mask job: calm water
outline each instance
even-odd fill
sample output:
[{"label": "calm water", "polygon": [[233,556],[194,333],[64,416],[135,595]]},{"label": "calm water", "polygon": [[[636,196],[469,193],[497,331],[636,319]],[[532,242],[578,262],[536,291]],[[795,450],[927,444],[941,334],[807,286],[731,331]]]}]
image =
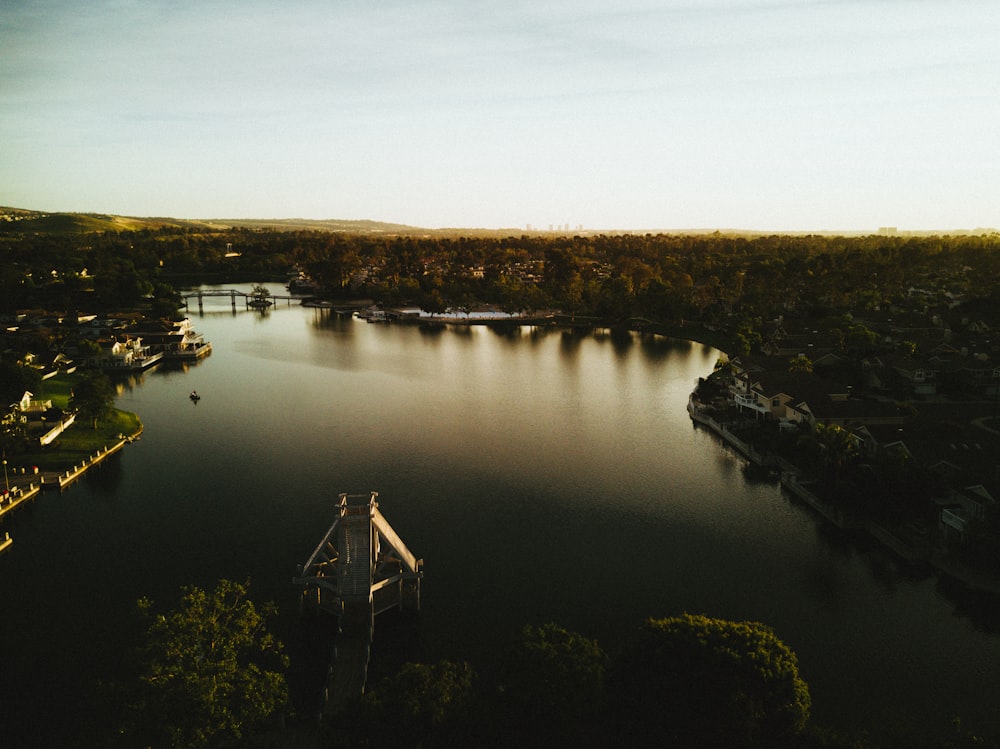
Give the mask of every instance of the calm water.
[{"label": "calm water", "polygon": [[[1000,639],[958,612],[935,577],[908,577],[880,550],[863,550],[832,533],[772,484],[748,482],[740,459],[688,420],[684,405],[696,379],[710,372],[719,352],[701,345],[653,337],[524,329],[504,333],[484,328],[432,330],[367,324],[319,310],[280,306],[268,314],[231,311],[228,300],[207,301],[204,315],[192,314],[197,329],[213,342],[214,354],[186,371],[162,369],[147,373],[120,394],[119,406],[139,413],[147,431],[118,458],[62,494],[48,494],[6,523],[16,543],[0,560],[0,726],[3,746],[39,745],[71,735],[91,707],[92,682],[116,675],[134,631],[133,605],[141,594],[169,604],[182,584],[210,586],[220,577],[251,578],[255,599],[277,601],[298,672],[311,671],[296,644],[301,632],[291,577],[332,521],[337,493],[378,490],[383,513],[426,566],[423,608],[409,654],[425,659],[468,658],[487,670],[520,624],[553,621],[597,638],[609,650],[645,617],[689,612],[768,622],[796,652],[813,696],[815,721],[844,728],[891,725],[938,731],[960,714],[966,725],[1000,733],[995,707],[1000,696]],[[204,396],[197,405],[186,398],[193,388]]]}]

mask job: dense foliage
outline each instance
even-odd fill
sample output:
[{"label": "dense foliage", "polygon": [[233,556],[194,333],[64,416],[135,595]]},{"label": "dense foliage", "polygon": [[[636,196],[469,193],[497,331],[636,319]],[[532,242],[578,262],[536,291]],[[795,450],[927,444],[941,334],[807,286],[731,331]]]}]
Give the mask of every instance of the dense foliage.
[{"label": "dense foliage", "polygon": [[475,674],[470,664],[441,661],[434,664],[407,663],[394,675],[384,678],[367,691],[355,716],[361,732],[373,746],[404,746],[430,743],[444,746],[453,744],[453,740],[464,733],[466,719],[475,702]]},{"label": "dense foliage", "polygon": [[771,747],[786,744],[804,730],[809,718],[811,702],[807,686],[799,676],[796,656],[768,626],[754,622],[735,622],[686,614],[678,617],[647,620],[635,644],[620,658],[615,683],[626,732],[638,740],[666,739],[672,747]]},{"label": "dense foliage", "polygon": [[524,714],[544,718],[549,722],[560,724],[564,730],[598,707],[604,687],[607,656],[596,642],[577,633],[568,631],[552,623],[537,627],[527,625],[521,630],[509,652],[503,670],[504,697]]},{"label": "dense foliage", "polygon": [[220,580],[212,592],[194,586],[186,587],[179,605],[165,613],[154,613],[152,601],[141,599],[138,608],[149,619],[142,654],[141,689],[136,704],[131,736],[137,746],[166,747],[193,747],[218,745],[241,739],[286,706],[288,695],[284,672],[288,664],[282,645],[267,628],[267,618],[276,612],[272,604],[258,609],[249,597],[249,584]]},{"label": "dense foliage", "polygon": [[808,686],[799,674],[796,654],[765,624],[687,615],[648,620],[609,657],[594,641],[553,624],[524,627],[513,639],[496,685],[488,677],[478,678],[468,663],[405,664],[398,673],[371,684],[358,709],[338,720],[318,745],[380,747],[558,747],[661,746],[678,749],[863,749],[995,747],[999,745],[968,733],[957,720],[951,733],[942,737],[914,736],[887,728],[884,732],[845,734],[810,724],[811,700]]},{"label": "dense foliage", "polygon": [[70,407],[78,411],[81,417],[92,421],[93,429],[97,429],[98,421],[107,416],[112,411],[115,397],[115,389],[109,378],[102,372],[89,372],[74,385],[69,402]]},{"label": "dense foliage", "polygon": [[216,280],[283,280],[292,267],[299,267],[330,297],[360,295],[391,303],[419,303],[430,309],[489,302],[510,310],[560,309],[568,313],[623,321],[637,318],[665,322],[693,319],[726,323],[752,338],[761,319],[795,308],[821,313],[889,304],[929,278],[986,306],[1000,298],[1000,235],[926,236],[841,236],[621,235],[573,236],[546,235],[450,237],[237,229],[220,231],[166,228],[133,232],[71,235],[8,235],[0,239],[0,302],[6,310],[33,308],[98,311],[133,304],[170,284]]}]

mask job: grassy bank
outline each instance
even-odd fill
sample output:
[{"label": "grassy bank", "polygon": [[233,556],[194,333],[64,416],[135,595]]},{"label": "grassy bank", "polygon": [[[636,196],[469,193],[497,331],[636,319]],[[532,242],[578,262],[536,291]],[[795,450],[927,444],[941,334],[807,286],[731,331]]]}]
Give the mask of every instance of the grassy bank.
[{"label": "grassy bank", "polygon": [[[51,445],[24,452],[21,464],[37,465],[41,471],[63,471],[82,462],[102,448],[118,443],[122,436],[129,437],[139,434],[143,428],[137,414],[115,409],[106,417],[98,421],[96,431],[91,420],[82,420],[75,423],[68,429]],[[11,460],[11,465],[17,465],[16,460]]]},{"label": "grassy bank", "polygon": [[[108,415],[98,421],[96,430],[92,421],[87,419],[79,420],[57,438],[53,444],[44,447],[34,446],[7,454],[8,465],[16,468],[23,467],[28,469],[37,466],[40,472],[55,471],[64,471],[80,463],[100,449],[118,443],[122,436],[129,437],[138,435],[143,429],[138,415],[127,411],[113,409]],[[51,400],[54,407],[68,411],[70,394],[75,383],[81,379],[80,374],[58,376],[44,381],[36,398],[43,400]]]}]

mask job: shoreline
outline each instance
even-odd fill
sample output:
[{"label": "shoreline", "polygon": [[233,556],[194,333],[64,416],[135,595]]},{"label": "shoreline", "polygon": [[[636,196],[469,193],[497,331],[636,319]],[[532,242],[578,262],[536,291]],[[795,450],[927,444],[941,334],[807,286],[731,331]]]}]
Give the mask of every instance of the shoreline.
[{"label": "shoreline", "polygon": [[710,430],[725,444],[730,446],[754,465],[779,470],[778,481],[780,486],[839,530],[862,532],[882,547],[890,551],[911,567],[925,565],[938,574],[948,575],[971,590],[1000,596],[1000,579],[950,558],[944,549],[930,545],[918,547],[906,542],[881,525],[869,519],[845,514],[842,510],[825,502],[807,488],[807,484],[800,481],[802,471],[779,456],[761,454],[734,435],[722,424],[700,411],[698,399],[690,393],[687,409],[693,422]]},{"label": "shoreline", "polygon": [[109,456],[117,453],[126,445],[140,438],[144,428],[137,415],[121,411],[134,417],[139,425],[129,434],[119,432],[117,436],[109,439],[106,433],[96,432],[93,439],[84,441],[85,447],[71,452],[75,455],[71,462],[67,458],[47,462],[45,453],[21,452],[6,460],[5,487],[9,486],[11,495],[28,490],[33,487],[37,489],[65,488],[85,474],[87,470],[101,463]]},{"label": "shoreline", "polygon": [[[498,318],[490,317],[458,317],[429,314],[423,317],[369,320],[385,324],[478,326],[505,328],[516,327],[561,327],[584,330],[604,329],[648,333],[713,347],[729,357],[733,341],[727,336],[699,324],[670,325],[642,318],[632,318],[622,321],[614,321],[602,318],[572,315],[562,312],[548,312],[535,315]],[[360,315],[359,319],[368,319]]]}]

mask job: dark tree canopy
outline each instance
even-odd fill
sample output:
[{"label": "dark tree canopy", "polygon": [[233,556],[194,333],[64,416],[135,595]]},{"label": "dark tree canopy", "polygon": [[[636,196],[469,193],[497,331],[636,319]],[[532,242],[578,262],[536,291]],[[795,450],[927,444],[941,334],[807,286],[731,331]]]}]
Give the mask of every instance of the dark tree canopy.
[{"label": "dark tree canopy", "polygon": [[474,700],[475,673],[469,664],[440,661],[434,664],[406,663],[396,674],[384,678],[367,691],[362,700],[360,714],[362,732],[373,742],[371,746],[449,746],[454,732],[461,730],[463,722]]},{"label": "dark tree canopy", "polygon": [[70,400],[70,407],[77,410],[82,417],[92,420],[94,429],[96,430],[98,421],[108,415],[113,407],[115,395],[114,387],[106,375],[99,372],[90,372],[74,385]]},{"label": "dark tree canopy", "polygon": [[755,622],[736,622],[686,614],[678,617],[646,620],[635,643],[624,655],[618,665],[616,683],[625,733],[637,739],[656,737],[670,747],[778,747],[802,732],[808,721],[811,702],[807,685],[799,676],[796,656],[768,626]]},{"label": "dark tree canopy", "polygon": [[249,597],[249,584],[220,580],[212,592],[193,586],[185,588],[179,605],[164,614],[155,614],[150,600],[141,598],[138,609],[149,618],[142,658],[140,699],[136,703],[134,732],[138,745],[156,747],[188,747],[211,746],[239,740],[284,708],[289,697],[284,673],[288,663],[281,644],[267,628],[266,619],[277,612],[271,603],[258,610]]},{"label": "dark tree canopy", "polygon": [[5,407],[20,400],[26,390],[37,394],[41,381],[39,370],[11,361],[0,361],[0,406]]},{"label": "dark tree canopy", "polygon": [[607,657],[595,641],[550,623],[539,627],[527,625],[522,629],[508,654],[504,669],[504,690],[506,699],[531,714],[573,720],[597,706],[602,696]]}]

